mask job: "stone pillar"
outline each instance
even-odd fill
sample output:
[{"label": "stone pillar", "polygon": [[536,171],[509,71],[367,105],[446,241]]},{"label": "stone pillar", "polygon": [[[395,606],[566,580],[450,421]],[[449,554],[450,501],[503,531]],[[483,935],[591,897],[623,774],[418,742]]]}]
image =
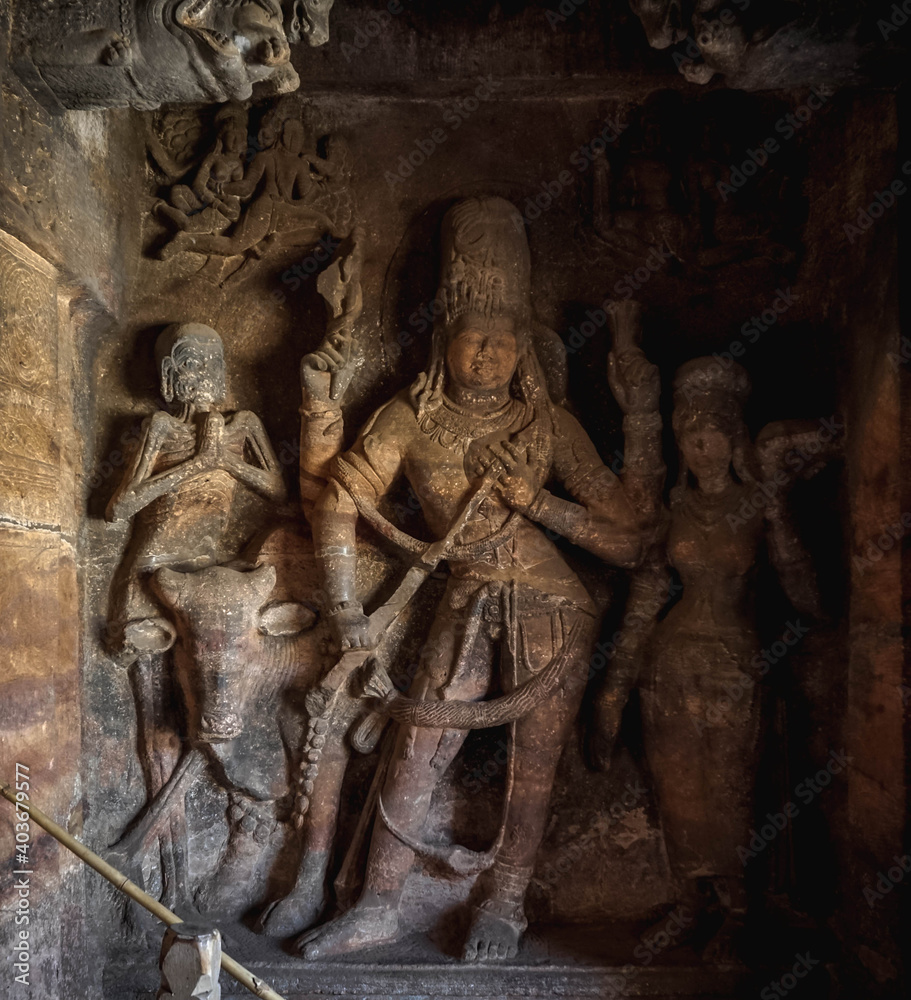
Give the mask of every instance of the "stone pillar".
[{"label": "stone pillar", "polygon": [[[74,545],[73,412],[69,374],[72,368],[67,296],[60,296],[56,269],[12,237],[0,231],[0,781],[13,784],[63,826],[79,829],[79,767],[81,736],[78,600]],[[82,875],[79,862],[34,824],[24,823],[4,802],[0,817],[0,913],[15,920],[0,919],[0,947],[19,956],[14,982],[7,962],[0,996],[58,996],[61,943],[79,924],[80,917],[67,906]]]}]

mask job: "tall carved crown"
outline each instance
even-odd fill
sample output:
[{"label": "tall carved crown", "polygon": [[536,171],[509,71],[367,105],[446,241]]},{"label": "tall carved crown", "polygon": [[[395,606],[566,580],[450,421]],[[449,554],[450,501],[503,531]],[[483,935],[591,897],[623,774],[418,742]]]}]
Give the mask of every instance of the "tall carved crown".
[{"label": "tall carved crown", "polygon": [[521,320],[530,312],[530,253],[521,214],[509,201],[494,197],[463,199],[450,209],[443,222],[441,279],[438,297],[444,307],[444,319],[448,325],[464,314],[472,312],[488,317],[507,315]]},{"label": "tall carved crown", "polygon": [[674,381],[675,403],[693,405],[699,397],[727,398],[730,402],[742,407],[748,399],[751,387],[749,375],[743,367],[733,361],[726,363],[715,357],[700,357],[687,362],[678,369]]}]

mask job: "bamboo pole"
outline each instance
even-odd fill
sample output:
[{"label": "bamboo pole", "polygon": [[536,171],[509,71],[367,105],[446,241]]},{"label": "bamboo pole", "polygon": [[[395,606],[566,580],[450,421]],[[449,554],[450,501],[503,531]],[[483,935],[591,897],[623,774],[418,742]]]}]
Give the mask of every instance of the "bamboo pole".
[{"label": "bamboo pole", "polygon": [[[9,785],[0,785],[0,794],[19,809],[28,813],[32,820],[73,853],[82,861],[101,875],[119,890],[139,904],[168,926],[183,923],[182,919],[141,889],[115,868],[73,837],[30,802],[20,802]],[[244,967],[223,952],[221,958],[221,968],[253,994],[263,1000],[285,1000],[268,985],[254,976]]]}]

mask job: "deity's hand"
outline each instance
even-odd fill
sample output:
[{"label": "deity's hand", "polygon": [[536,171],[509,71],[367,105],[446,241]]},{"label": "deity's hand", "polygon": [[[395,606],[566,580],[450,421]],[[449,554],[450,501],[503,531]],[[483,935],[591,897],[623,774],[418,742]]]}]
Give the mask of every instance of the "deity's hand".
[{"label": "deity's hand", "polygon": [[611,351],[608,358],[608,381],[612,392],[623,413],[627,415],[640,415],[655,412],[658,408],[660,393],[660,373],[658,367],[650,363],[640,348],[631,348],[618,355]]},{"label": "deity's hand", "polygon": [[362,604],[350,601],[350,605],[329,612],[329,619],[336,639],[343,652],[352,649],[369,649],[373,648],[370,638],[370,623],[368,618],[364,613]]},{"label": "deity's hand", "polygon": [[641,335],[641,305],[633,299],[612,302],[606,307],[613,340],[613,346],[608,359],[608,379],[610,387],[622,411],[627,415],[640,415],[657,411],[660,394],[660,377],[658,369],[648,361],[639,346]]},{"label": "deity's hand", "polygon": [[504,471],[497,483],[497,489],[508,506],[515,510],[524,511],[534,502],[537,492],[534,482],[534,471],[528,459],[528,447],[520,447],[509,441],[488,445],[488,450],[495,460],[502,466]]},{"label": "deity's hand", "polygon": [[353,336],[347,332],[340,332],[328,337],[317,351],[305,356],[301,364],[301,384],[308,405],[313,409],[337,409],[358,368],[353,349]]}]

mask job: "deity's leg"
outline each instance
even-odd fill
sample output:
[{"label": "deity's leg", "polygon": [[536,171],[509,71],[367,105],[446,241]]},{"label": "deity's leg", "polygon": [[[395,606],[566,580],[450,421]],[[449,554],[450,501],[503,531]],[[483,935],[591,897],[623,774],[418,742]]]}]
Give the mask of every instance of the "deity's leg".
[{"label": "deity's leg", "polygon": [[[536,854],[543,836],[549,813],[548,807],[556,771],[564,746],[572,731],[587,681],[589,644],[580,641],[577,663],[571,667],[563,684],[550,698],[514,724],[514,758],[511,795],[506,814],[504,837],[493,866],[479,878],[472,895],[473,913],[463,952],[464,959],[481,961],[514,957],[527,924],[524,911],[524,897],[533,872]],[[538,650],[536,669],[540,669],[553,654],[553,650]]]},{"label": "deity's leg", "polygon": [[[414,860],[414,852],[403,844],[377,820],[371,843],[364,888],[356,906],[338,918],[302,936],[298,944],[304,957],[310,960],[359,950],[393,940],[398,934],[398,902]],[[399,725],[392,737],[395,743],[381,796],[389,821],[403,832],[419,839],[437,784],[467,737],[466,731],[425,729]],[[467,650],[461,651],[463,630],[446,618],[436,621],[425,650],[421,672],[415,679],[411,694],[418,698],[472,700],[482,697],[489,688],[494,648],[487,637],[479,634]]]}]

